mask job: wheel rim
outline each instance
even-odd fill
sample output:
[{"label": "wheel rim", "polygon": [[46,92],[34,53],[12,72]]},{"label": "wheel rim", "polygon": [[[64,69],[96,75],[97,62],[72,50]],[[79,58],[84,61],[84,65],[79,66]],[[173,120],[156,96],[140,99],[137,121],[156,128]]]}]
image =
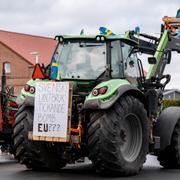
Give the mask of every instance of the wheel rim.
[{"label": "wheel rim", "polygon": [[142,128],[140,120],[135,114],[128,114],[125,118],[121,128],[120,131],[120,137],[121,143],[120,148],[123,158],[127,161],[131,162],[135,160],[138,156],[140,152],[142,145]]}]

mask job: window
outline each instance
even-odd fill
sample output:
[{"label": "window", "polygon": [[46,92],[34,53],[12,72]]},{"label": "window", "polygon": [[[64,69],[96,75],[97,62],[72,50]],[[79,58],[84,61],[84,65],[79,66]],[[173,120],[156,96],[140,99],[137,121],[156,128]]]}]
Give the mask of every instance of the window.
[{"label": "window", "polygon": [[136,53],[132,53],[132,48],[134,48],[126,44],[124,44],[122,48],[124,61],[125,65],[124,67],[125,75],[125,76],[129,77],[136,78],[140,76],[138,66],[138,60],[137,55]]},{"label": "window", "polygon": [[4,67],[5,73],[11,73],[11,64],[9,62],[5,62],[3,65]]},{"label": "window", "polygon": [[111,44],[111,66],[112,70],[111,75],[113,78],[122,78],[123,76],[123,63],[121,51],[120,45],[120,41],[119,40],[117,41],[113,41]]}]

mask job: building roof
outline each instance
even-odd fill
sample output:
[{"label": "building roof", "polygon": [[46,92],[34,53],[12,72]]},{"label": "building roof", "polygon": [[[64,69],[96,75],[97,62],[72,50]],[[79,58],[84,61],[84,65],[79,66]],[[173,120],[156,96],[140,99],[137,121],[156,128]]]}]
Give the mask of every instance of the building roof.
[{"label": "building roof", "polygon": [[56,41],[52,38],[32,35],[20,33],[12,32],[0,30],[0,42],[2,43],[15,52],[21,56],[26,60],[32,64],[35,64],[35,56],[29,53],[36,52],[40,53],[39,54],[39,63],[44,63],[45,65],[49,64],[50,61],[53,53],[57,44],[57,41]]},{"label": "building roof", "polygon": [[173,93],[177,93],[180,94],[180,90],[176,89],[166,89],[163,94],[166,95]]}]

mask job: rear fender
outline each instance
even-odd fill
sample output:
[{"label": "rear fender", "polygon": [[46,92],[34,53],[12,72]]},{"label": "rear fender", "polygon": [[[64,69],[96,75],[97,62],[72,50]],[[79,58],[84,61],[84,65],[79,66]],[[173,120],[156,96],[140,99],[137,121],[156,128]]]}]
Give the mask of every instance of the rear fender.
[{"label": "rear fender", "polygon": [[[23,88],[22,88],[20,93],[16,100],[16,103],[19,105],[21,105],[25,102],[26,96],[27,97],[33,97],[31,98],[29,99],[33,99],[35,96],[34,92],[33,94],[28,91],[24,91],[26,90]],[[34,79],[36,80],[31,79],[25,83],[30,87],[32,87],[36,88],[37,81],[38,82],[47,82],[50,80],[46,79],[43,80],[39,79]],[[28,100],[26,100],[26,101],[30,101]]]},{"label": "rear fender", "polygon": [[146,109],[147,109],[145,97],[143,93],[136,87],[135,86],[130,84],[128,81],[124,80],[110,80],[106,82],[104,82],[95,87],[96,88],[94,89],[99,88],[107,85],[109,93],[108,91],[107,94],[95,96],[92,95],[92,92],[86,99],[84,105],[84,109],[107,109],[111,107],[121,96],[126,95],[131,95],[137,98],[145,105]]}]

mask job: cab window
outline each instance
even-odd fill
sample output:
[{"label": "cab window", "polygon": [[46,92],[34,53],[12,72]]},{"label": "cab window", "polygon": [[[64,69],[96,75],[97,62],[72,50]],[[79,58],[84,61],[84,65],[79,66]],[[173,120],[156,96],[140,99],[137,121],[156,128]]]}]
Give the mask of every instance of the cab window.
[{"label": "cab window", "polygon": [[123,62],[121,50],[120,43],[119,39],[118,41],[113,41],[111,44],[111,67],[112,71],[111,74],[112,78],[122,78],[123,76]]},{"label": "cab window", "polygon": [[138,63],[138,59],[137,54],[132,52],[133,47],[127,44],[123,43],[122,46],[122,50],[124,62],[124,72],[125,76],[128,80],[129,77],[129,80],[135,82],[133,81],[137,79],[136,78],[140,76],[139,72]]}]

